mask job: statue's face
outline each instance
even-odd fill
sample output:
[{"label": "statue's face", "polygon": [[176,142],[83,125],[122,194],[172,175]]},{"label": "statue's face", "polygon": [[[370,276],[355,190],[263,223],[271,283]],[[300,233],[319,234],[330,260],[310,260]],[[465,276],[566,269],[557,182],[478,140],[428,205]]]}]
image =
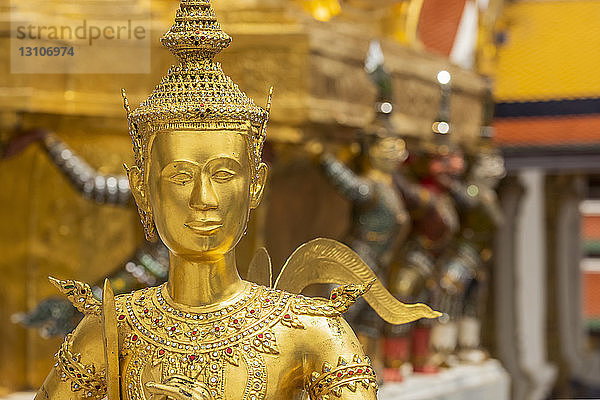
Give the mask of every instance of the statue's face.
[{"label": "statue's face", "polygon": [[429,162],[429,172],[434,178],[459,179],[463,176],[465,169],[465,163],[463,154],[459,151],[455,151],[448,154],[439,154],[432,157]]},{"label": "statue's face", "polygon": [[393,173],[406,158],[407,156],[405,141],[400,138],[388,137],[386,138],[379,139],[369,146],[369,153],[370,161],[373,167],[387,173]]},{"label": "statue's face", "polygon": [[158,133],[152,144],[148,166],[147,197],[158,233],[165,244],[173,253],[184,257],[208,259],[219,257],[232,250],[243,235],[251,208],[258,205],[266,172],[263,167],[261,186],[257,192],[256,185],[251,185],[251,168],[246,135],[229,132],[209,131],[173,131]]}]

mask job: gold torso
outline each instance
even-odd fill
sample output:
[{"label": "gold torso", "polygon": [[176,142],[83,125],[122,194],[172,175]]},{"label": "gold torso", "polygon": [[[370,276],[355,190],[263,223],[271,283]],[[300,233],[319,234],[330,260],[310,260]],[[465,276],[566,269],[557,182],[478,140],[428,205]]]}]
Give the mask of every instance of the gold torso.
[{"label": "gold torso", "polygon": [[[215,399],[237,399],[252,400],[281,398],[290,399],[302,398],[305,389],[310,383],[310,372],[321,372],[323,365],[317,365],[326,342],[336,335],[341,344],[347,340],[341,316],[332,305],[330,300],[309,298],[254,285],[225,304],[208,310],[178,307],[170,301],[163,286],[145,289],[117,298],[117,316],[120,340],[121,399],[155,399],[145,386],[147,382],[164,382],[174,376],[184,376],[199,384]],[[367,387],[375,383],[374,374],[369,365],[341,371],[345,378],[357,374],[364,375]],[[350,353],[340,354],[351,365],[354,355],[361,354],[360,349],[353,349]],[[324,328],[331,333],[320,337],[308,332]],[[360,360],[354,364],[365,364],[366,359]]]}]

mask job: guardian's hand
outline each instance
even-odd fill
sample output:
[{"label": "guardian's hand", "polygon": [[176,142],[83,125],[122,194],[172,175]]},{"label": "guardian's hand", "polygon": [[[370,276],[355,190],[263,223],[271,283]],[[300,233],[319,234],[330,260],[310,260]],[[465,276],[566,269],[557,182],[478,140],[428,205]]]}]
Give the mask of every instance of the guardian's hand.
[{"label": "guardian's hand", "polygon": [[43,140],[50,132],[42,128],[33,129],[20,131],[11,139],[7,142],[2,144],[0,151],[0,159],[7,159],[16,156],[22,152],[33,143]]}]

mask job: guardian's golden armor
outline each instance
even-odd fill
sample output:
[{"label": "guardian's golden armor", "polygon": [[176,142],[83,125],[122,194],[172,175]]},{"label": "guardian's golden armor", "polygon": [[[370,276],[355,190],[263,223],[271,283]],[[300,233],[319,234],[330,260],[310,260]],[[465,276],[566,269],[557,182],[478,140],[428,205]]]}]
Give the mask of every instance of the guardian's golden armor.
[{"label": "guardian's golden armor", "polygon": [[[56,364],[35,399],[109,398],[116,399],[290,399],[311,398],[376,399],[376,377],[355,336],[341,315],[361,295],[388,321],[398,323],[439,315],[424,305],[405,305],[396,301],[374,277],[373,273],[351,250],[333,240],[319,239],[301,246],[290,258],[272,288],[268,255],[259,252],[249,269],[253,282],[241,280],[236,267],[235,248],[244,233],[250,211],[260,203],[268,171],[261,158],[271,97],[265,110],[255,105],[223,72],[213,56],[229,45],[231,38],[220,29],[209,0],[182,0],[173,26],[161,40],[181,61],[171,68],[147,100],[132,112],[125,100],[136,163],[128,171],[130,184],[149,240],[157,233],[170,251],[169,281],[162,286],[148,288],[115,298],[109,283],[105,284],[102,303],[93,298],[89,286],[77,281],[52,281],[86,315],[56,354]],[[348,283],[332,291],[329,299],[304,297],[281,289],[298,293],[308,284],[321,282]]]}]

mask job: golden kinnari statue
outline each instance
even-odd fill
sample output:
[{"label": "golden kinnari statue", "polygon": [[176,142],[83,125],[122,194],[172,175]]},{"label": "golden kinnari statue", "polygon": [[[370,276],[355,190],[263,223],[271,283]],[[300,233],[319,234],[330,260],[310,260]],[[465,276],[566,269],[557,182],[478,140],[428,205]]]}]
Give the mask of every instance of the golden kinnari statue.
[{"label": "golden kinnari statue", "polygon": [[[276,283],[272,286],[270,259],[264,250],[259,251],[249,267],[249,282],[241,279],[236,268],[234,249],[245,231],[250,211],[260,203],[268,171],[261,158],[270,106],[270,94],[266,110],[255,105],[224,73],[213,57],[230,44],[231,38],[221,30],[209,0],[182,0],[172,27],[161,40],[179,59],[150,95],[135,111],[130,110],[124,94],[136,163],[128,172],[131,189],[138,206],[148,240],[158,234],[170,251],[170,274],[166,284],[115,297],[109,283],[105,283],[102,303],[93,298],[89,285],[75,281],[52,280],[85,316],[73,333],[68,335],[56,355],[56,363],[35,399],[107,398],[111,399],[296,399],[307,395],[312,399],[376,399],[376,376],[358,341],[342,315],[358,297],[363,296],[385,320],[396,324],[440,315],[423,304],[403,305],[389,294],[362,260],[347,247],[330,239],[317,239],[302,246],[288,259]],[[311,283],[345,283],[331,292],[330,299],[305,297],[296,294]]]}]

